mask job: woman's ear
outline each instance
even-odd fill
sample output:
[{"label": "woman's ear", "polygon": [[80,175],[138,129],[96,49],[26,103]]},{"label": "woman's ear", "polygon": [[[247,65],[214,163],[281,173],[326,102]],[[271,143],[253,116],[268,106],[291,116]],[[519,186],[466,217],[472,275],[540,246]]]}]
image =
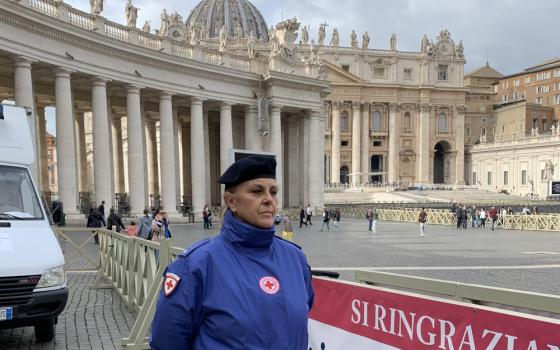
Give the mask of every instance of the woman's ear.
[{"label": "woman's ear", "polygon": [[230,191],[225,191],[224,194],[224,202],[229,209],[234,213],[238,212],[237,211],[235,200],[233,193],[229,192]]}]

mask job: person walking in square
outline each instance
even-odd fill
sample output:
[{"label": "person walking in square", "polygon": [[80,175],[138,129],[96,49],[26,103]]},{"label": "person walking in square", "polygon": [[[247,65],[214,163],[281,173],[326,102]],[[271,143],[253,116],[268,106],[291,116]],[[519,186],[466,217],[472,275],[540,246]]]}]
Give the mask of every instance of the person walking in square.
[{"label": "person walking in square", "polygon": [[462,227],[463,229],[467,229],[468,217],[468,210],[466,206],[463,206],[462,211]]},{"label": "person walking in square", "polygon": [[420,228],[420,236],[422,237],[426,236],[425,231],[425,225],[427,221],[427,214],[424,207],[422,207],[418,217],[418,220]]},{"label": "person walking in square", "polygon": [[210,229],[210,218],[209,220],[210,214],[210,210],[208,206],[208,204],[205,204],[203,211],[203,215],[204,229]]},{"label": "person walking in square", "polygon": [[487,213],[484,208],[481,208],[480,211],[480,220],[481,224],[480,224],[483,229],[485,229],[485,225],[487,217]]},{"label": "person walking in square", "polygon": [[309,204],[308,205],[306,209],[307,221],[307,223],[310,225],[312,225],[311,219],[312,215],[312,210]]},{"label": "person walking in square", "polygon": [[497,209],[494,206],[489,210],[488,215],[488,216],[491,222],[491,230],[494,230],[496,225],[496,221],[498,220],[498,213]]},{"label": "person walking in square", "polygon": [[282,238],[292,242],[293,239],[293,230],[291,222],[289,216],[285,214],[282,219]]},{"label": "person walking in square", "polygon": [[329,224],[330,216],[331,215],[328,209],[326,208],[325,207],[322,218],[322,225],[320,231],[321,232],[324,230],[325,224],[327,228],[330,232]]},{"label": "person walking in square", "polygon": [[121,217],[116,213],[114,208],[110,208],[110,213],[107,219],[107,228],[108,230],[112,230],[114,225],[116,228],[116,232],[120,233],[122,228],[122,230],[126,230],[125,226],[123,224]]},{"label": "person walking in square", "polygon": [[304,208],[302,207],[300,211],[300,220],[299,227],[302,228],[302,226],[304,223],[307,228],[308,226],[306,217],[306,213]]},{"label": "person walking in square", "polygon": [[337,209],[335,209],[332,216],[333,218],[333,224],[335,228],[336,232],[338,232],[338,228],[340,220],[340,211]]}]

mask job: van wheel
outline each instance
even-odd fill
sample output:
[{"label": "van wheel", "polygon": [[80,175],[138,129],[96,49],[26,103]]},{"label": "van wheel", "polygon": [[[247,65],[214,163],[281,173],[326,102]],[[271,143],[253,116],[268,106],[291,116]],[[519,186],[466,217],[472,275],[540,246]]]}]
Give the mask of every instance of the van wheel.
[{"label": "van wheel", "polygon": [[50,341],[54,338],[55,334],[55,324],[54,319],[52,319],[37,324],[34,326],[35,332],[35,337],[38,343],[39,342],[46,342]]}]

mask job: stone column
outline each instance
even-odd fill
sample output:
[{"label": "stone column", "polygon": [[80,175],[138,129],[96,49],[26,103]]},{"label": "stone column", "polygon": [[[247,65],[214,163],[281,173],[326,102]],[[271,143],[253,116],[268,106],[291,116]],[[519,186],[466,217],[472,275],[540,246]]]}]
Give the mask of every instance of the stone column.
[{"label": "stone column", "polygon": [[191,157],[190,148],[191,144],[190,137],[190,126],[187,126],[187,122],[183,122],[182,129],[182,135],[181,139],[182,143],[181,148],[182,146],[183,160],[182,164],[183,170],[183,195],[192,199],[192,183],[191,178],[192,174],[191,169]]},{"label": "stone column", "polygon": [[287,207],[297,207],[300,205],[299,198],[299,193],[305,190],[299,186],[299,178],[297,175],[299,169],[303,164],[300,159],[300,154],[298,151],[299,136],[298,131],[301,130],[300,124],[303,124],[304,117],[298,115],[294,115],[287,120],[287,133],[285,136],[285,140],[284,149],[288,155],[285,166],[287,168],[285,172],[287,178],[284,179],[284,184],[288,186],[287,198],[284,201]]},{"label": "stone column", "polygon": [[72,219],[69,215],[73,215],[75,220],[78,213],[78,204],[77,181],[75,158],[75,149],[73,105],[70,76],[70,71],[60,68],[56,69],[55,92],[56,119],[57,151],[57,158],[59,193],[59,198],[62,202],[68,219]]},{"label": "stone column", "polygon": [[341,102],[333,102],[332,107],[332,123],[331,127],[332,143],[331,149],[332,155],[331,180],[333,184],[340,184],[340,119],[340,114]]},{"label": "stone column", "polygon": [[39,149],[39,137],[37,133],[37,124],[34,99],[32,75],[31,64],[34,63],[31,59],[21,56],[17,56],[14,62],[14,98],[16,106],[28,107],[32,112],[31,116],[27,116],[28,123],[34,143],[34,152],[35,162],[29,166],[31,175],[35,183],[39,186]]},{"label": "stone column", "polygon": [[[226,171],[230,164],[229,153],[233,146],[232,114],[232,105],[226,102],[222,102],[220,106],[220,174],[222,174]],[[222,205],[224,205],[223,195],[224,189],[224,185],[220,185],[221,188],[220,195]]]},{"label": "stone column", "polygon": [[420,115],[419,126],[417,134],[418,145],[417,147],[418,151],[417,164],[417,182],[425,184],[432,182],[430,179],[430,162],[431,156],[430,147],[430,112],[432,108],[431,104],[420,104]]},{"label": "stone column", "polygon": [[[206,180],[205,183],[205,198],[204,202],[211,204],[212,193],[211,178],[211,159],[210,137],[210,133],[209,126],[210,120],[209,110],[204,110],[203,115],[203,132],[204,154],[203,152],[204,160],[204,175]],[[196,146],[201,148],[201,145]]]},{"label": "stone column", "polygon": [[400,159],[399,152],[399,132],[398,117],[399,105],[392,102],[389,106],[389,136],[388,159],[388,182],[390,185],[397,184],[399,180],[399,165]]},{"label": "stone column", "polygon": [[310,183],[309,178],[309,150],[310,124],[309,111],[301,121],[300,119],[299,132],[299,156],[300,164],[296,168],[298,169],[299,187],[300,189],[299,200],[302,206],[306,207],[309,202],[309,189]]},{"label": "stone column", "polygon": [[160,193],[159,179],[158,156],[157,147],[156,124],[155,120],[145,117],[146,140],[147,160],[148,188],[148,193],[154,195],[159,195]]},{"label": "stone column", "polygon": [[93,138],[93,156],[94,170],[95,198],[96,204],[100,205],[102,201],[106,201],[106,208],[110,208],[113,203],[112,183],[113,175],[111,172],[111,154],[110,150],[111,136],[109,132],[109,125],[106,86],[107,80],[99,77],[94,79],[92,86],[92,122],[93,128],[92,132]]},{"label": "stone column", "polygon": [[361,104],[357,102],[353,102],[352,135],[352,173],[354,174],[352,177],[352,185],[354,186],[358,185],[361,181],[361,177],[357,174],[361,172],[361,130]]},{"label": "stone column", "polygon": [[277,208],[282,210],[283,206],[283,163],[282,140],[282,132],[281,113],[282,107],[277,105],[273,105],[271,109],[271,151],[276,157],[277,164],[276,173],[276,177],[279,189],[277,197],[278,199],[278,203]]},{"label": "stone column", "polygon": [[364,104],[362,111],[362,120],[361,127],[362,131],[361,138],[361,165],[362,179],[362,183],[369,183],[369,178],[368,173],[370,172],[369,161],[370,157],[369,156],[370,142],[369,131],[370,109],[369,104]]},{"label": "stone column", "polygon": [[457,132],[456,139],[456,149],[457,147],[455,178],[456,184],[461,185],[465,184],[464,174],[465,158],[464,150],[465,132],[465,118],[466,106],[462,105],[457,106],[455,111],[457,119],[457,124],[456,128]]},{"label": "stone column", "polygon": [[118,193],[125,193],[124,163],[123,158],[123,148],[122,125],[122,121],[120,116],[111,118],[111,122],[113,147],[114,174],[115,192]]},{"label": "stone column", "polygon": [[131,216],[139,216],[143,215],[143,211],[148,205],[148,196],[146,192],[146,167],[147,163],[144,154],[145,149],[144,134],[144,123],[141,105],[141,88],[130,84],[127,88],[127,128],[128,150],[128,176],[129,198],[131,210]]},{"label": "stone column", "polygon": [[245,149],[252,151],[261,151],[261,144],[258,132],[258,113],[257,106],[253,105],[245,106]]},{"label": "stone column", "polygon": [[79,179],[78,184],[79,192],[88,192],[89,190],[88,178],[87,169],[87,154],[85,133],[85,129],[84,112],[79,112],[75,113],[76,137],[77,153],[78,173]]},{"label": "stone column", "polygon": [[190,144],[191,166],[192,196],[192,210],[198,220],[202,217],[202,213],[206,200],[205,152],[206,152],[204,137],[204,125],[203,104],[203,100],[197,97],[193,97],[191,101],[191,146]]},{"label": "stone column", "polygon": [[[321,170],[323,169],[324,147],[324,127],[321,120],[321,115],[319,111],[311,111],[309,118],[309,146],[308,150],[309,158],[309,200],[311,207],[315,209],[315,214],[317,214],[316,208],[322,207],[321,197],[323,190],[323,182],[324,174]],[[334,123],[332,128],[334,131]]]},{"label": "stone column", "polygon": [[173,215],[177,215],[177,199],[176,176],[177,170],[176,147],[174,132],[174,122],[172,106],[172,95],[168,92],[160,92],[159,106],[160,116],[160,144],[161,178],[162,200],[162,205],[168,214]]},{"label": "stone column", "polygon": [[39,169],[40,180],[37,185],[40,186],[40,190],[44,192],[50,192],[49,180],[48,165],[47,135],[46,126],[45,111],[43,106],[37,109],[37,129],[39,145],[39,163],[38,163],[40,170]]}]

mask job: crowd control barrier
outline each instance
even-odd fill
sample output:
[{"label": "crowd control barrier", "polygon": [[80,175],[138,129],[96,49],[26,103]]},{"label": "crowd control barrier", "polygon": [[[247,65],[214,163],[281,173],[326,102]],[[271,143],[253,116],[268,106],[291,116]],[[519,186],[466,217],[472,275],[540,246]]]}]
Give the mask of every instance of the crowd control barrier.
[{"label": "crowd control barrier", "polygon": [[[316,275],[336,277],[336,273],[315,270],[313,280],[315,292],[315,302],[309,317],[310,350],[387,349],[454,349],[560,350],[560,297],[556,296],[516,291],[483,286],[477,286],[381,272],[357,270],[355,274],[357,282],[347,282],[321,277]],[[75,249],[73,255],[83,257],[89,263],[94,264],[98,273],[92,288],[111,288],[119,294],[131,310],[136,310],[138,315],[129,337],[122,340],[125,349],[149,349],[148,339],[149,329],[163,281],[163,272],[167,265],[176,259],[183,249],[172,247],[172,240],[162,240],[160,244],[102,229],[57,228],[57,233]],[[94,232],[99,236],[99,259],[94,259],[85,250],[91,243]],[[82,233],[82,242],[73,241],[73,234]]]}]

